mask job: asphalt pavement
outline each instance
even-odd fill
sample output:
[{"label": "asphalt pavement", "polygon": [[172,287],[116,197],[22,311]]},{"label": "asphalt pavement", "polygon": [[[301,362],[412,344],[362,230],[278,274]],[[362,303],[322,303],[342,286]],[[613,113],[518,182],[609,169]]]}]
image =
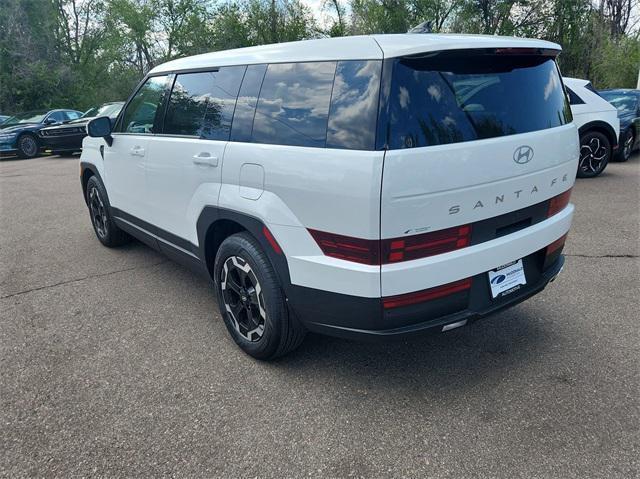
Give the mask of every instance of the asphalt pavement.
[{"label": "asphalt pavement", "polygon": [[295,353],[270,363],[258,362],[243,354],[227,335],[208,282],[137,242],[119,249],[104,249],[95,238],[81,194],[77,157],[0,161],[0,477],[55,476],[325,477],[630,478],[640,475],[640,155],[624,164],[612,163],[600,178],[577,181],[572,198],[577,211],[566,249],[567,259],[563,274],[541,294],[509,310],[450,333],[382,344],[361,343],[310,335]]}]

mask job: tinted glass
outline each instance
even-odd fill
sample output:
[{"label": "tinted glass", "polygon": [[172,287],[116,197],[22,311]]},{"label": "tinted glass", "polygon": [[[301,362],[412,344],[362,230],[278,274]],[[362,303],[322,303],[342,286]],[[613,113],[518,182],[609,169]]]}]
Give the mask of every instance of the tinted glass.
[{"label": "tinted glass", "polygon": [[50,120],[54,120],[56,122],[61,122],[66,120],[67,119],[63,111],[57,111],[50,114],[47,119],[50,121]]},{"label": "tinted glass", "polygon": [[150,77],[144,85],[140,88],[126,108],[121,124],[120,131],[128,133],[145,134],[153,133],[153,128],[157,111],[162,102],[168,76]]},{"label": "tinted glass", "polygon": [[67,120],[73,120],[78,118],[82,115],[81,114],[80,112],[72,111],[66,111],[65,114]]},{"label": "tinted glass", "polygon": [[618,92],[600,92],[601,96],[616,108],[619,112],[624,114],[631,113],[636,111],[638,107],[638,99],[635,94],[631,94]]},{"label": "tinted glass", "polygon": [[389,123],[386,133],[389,148],[403,148],[435,145],[497,137],[551,128],[567,123],[571,118],[562,85],[554,59],[546,56],[463,53],[442,54],[427,58],[408,58],[396,60],[394,67],[389,102]]},{"label": "tinted glass", "polygon": [[122,107],[124,103],[118,102],[116,103],[110,103],[104,104],[98,107],[94,107],[86,111],[82,116],[84,118],[107,116],[112,118],[116,118]]},{"label": "tinted glass", "polygon": [[232,125],[231,140],[247,142],[251,140],[253,124],[257,102],[267,66],[265,65],[251,65],[247,67],[238,97]]},{"label": "tinted glass", "polygon": [[231,127],[231,122],[241,81],[246,67],[242,66],[220,68],[214,72],[191,73],[177,75],[168,104],[163,133],[170,134],[194,136],[205,139],[218,140],[228,140]]},{"label": "tinted glass", "polygon": [[10,117],[5,121],[6,124],[27,123],[42,123],[47,113],[46,111],[30,111]]},{"label": "tinted glass", "polygon": [[335,74],[327,132],[327,147],[351,149],[372,150],[375,145],[375,133],[379,92],[381,65],[381,61],[340,61],[337,65]]},{"label": "tinted glass", "polygon": [[573,90],[567,87],[566,88],[569,97],[569,101],[571,105],[582,104],[586,103],[573,91]]},{"label": "tinted glass", "polygon": [[309,63],[277,64],[269,65],[265,76],[258,103],[253,128],[253,141],[266,143],[301,146],[324,147],[326,142],[327,122],[332,86],[337,62],[311,62]]}]

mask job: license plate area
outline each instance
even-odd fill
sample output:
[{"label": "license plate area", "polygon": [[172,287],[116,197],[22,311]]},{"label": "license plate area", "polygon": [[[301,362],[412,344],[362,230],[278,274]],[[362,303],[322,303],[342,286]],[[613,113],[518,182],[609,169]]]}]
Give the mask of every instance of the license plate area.
[{"label": "license plate area", "polygon": [[526,285],[526,279],[523,261],[524,260],[520,259],[492,270],[487,273],[492,297],[494,299],[505,296],[514,292]]}]

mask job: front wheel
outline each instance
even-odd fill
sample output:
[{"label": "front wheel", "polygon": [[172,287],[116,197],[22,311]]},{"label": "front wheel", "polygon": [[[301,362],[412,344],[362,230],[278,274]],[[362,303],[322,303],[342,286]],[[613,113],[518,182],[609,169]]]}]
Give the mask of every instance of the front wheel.
[{"label": "front wheel", "polygon": [[246,353],[258,359],[267,360],[281,356],[297,348],[304,338],[306,329],[289,313],[285,298],[272,265],[260,246],[252,236],[244,232],[229,236],[221,245],[216,255],[214,266],[215,284],[219,309],[228,330],[237,345]]},{"label": "front wheel", "polygon": [[608,139],[604,134],[597,131],[591,131],[584,134],[580,139],[580,158],[577,173],[577,177],[582,178],[591,178],[600,175],[606,167],[611,157],[612,150],[611,145]]},{"label": "front wheel", "polygon": [[26,159],[33,158],[37,156],[40,148],[37,140],[34,135],[30,134],[24,134],[18,138],[17,151],[18,157]]},{"label": "front wheel", "polygon": [[88,181],[86,191],[86,198],[91,220],[96,236],[103,245],[109,247],[116,247],[128,243],[131,238],[127,233],[121,230],[115,223],[110,213],[108,199],[105,188],[96,176],[92,176]]}]

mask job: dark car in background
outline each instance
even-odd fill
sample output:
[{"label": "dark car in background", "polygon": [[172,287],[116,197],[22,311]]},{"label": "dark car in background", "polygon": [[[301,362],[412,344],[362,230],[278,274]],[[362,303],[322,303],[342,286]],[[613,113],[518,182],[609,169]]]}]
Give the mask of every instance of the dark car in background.
[{"label": "dark car in background", "polygon": [[42,147],[38,133],[44,127],[65,122],[76,119],[82,116],[82,112],[69,109],[57,109],[51,110],[31,111],[15,115],[9,118],[0,125],[0,154],[16,154],[21,158],[32,158],[38,155]]},{"label": "dark car in background", "polygon": [[640,147],[640,90],[626,89],[612,89],[599,91],[600,95],[617,109],[620,122],[620,134],[619,143],[620,147],[616,159],[620,161],[627,161],[634,150]]},{"label": "dark car in background", "polygon": [[40,130],[40,140],[45,149],[51,150],[51,154],[70,153],[77,152],[82,150],[82,141],[86,135],[86,125],[92,118],[106,116],[114,122],[123,106],[124,102],[119,102],[106,103],[88,110],[79,118],[60,125],[44,128]]}]

